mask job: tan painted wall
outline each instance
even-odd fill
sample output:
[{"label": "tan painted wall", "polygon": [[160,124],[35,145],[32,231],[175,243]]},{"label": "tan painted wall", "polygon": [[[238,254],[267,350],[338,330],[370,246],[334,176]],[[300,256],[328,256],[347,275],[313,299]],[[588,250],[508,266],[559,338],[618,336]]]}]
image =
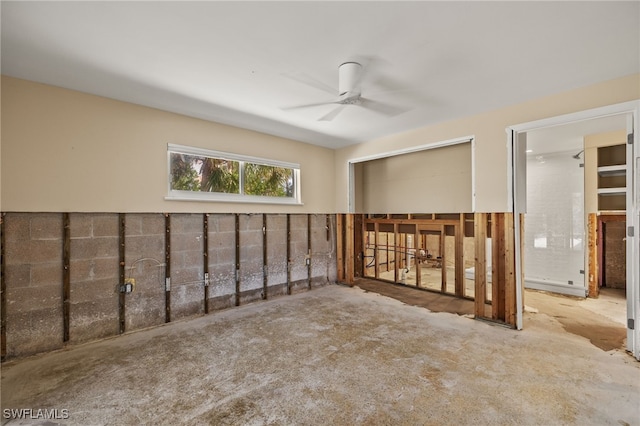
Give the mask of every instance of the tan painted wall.
[{"label": "tan painted wall", "polygon": [[505,211],[509,210],[508,201],[507,138],[505,130],[508,126],[619,103],[640,99],[640,74],[633,75],[554,95],[469,117],[422,128],[341,149],[336,152],[336,199],[335,204],[338,212],[348,212],[348,160],[375,155],[390,151],[410,148],[415,146],[471,136],[475,136],[476,149],[475,154],[476,211]]},{"label": "tan painted wall", "polygon": [[359,212],[370,213],[394,213],[417,212],[444,213],[455,211],[466,212],[472,210],[471,151],[471,142],[373,160],[356,164],[356,176],[355,203]]},{"label": "tan painted wall", "polygon": [[[1,191],[3,211],[138,212],[226,212],[245,213],[256,212],[327,213],[335,211],[334,151],[312,145],[105,98],[2,76],[2,113]],[[304,206],[289,206],[179,201],[164,201],[167,191],[167,142],[301,164],[302,198]]]}]

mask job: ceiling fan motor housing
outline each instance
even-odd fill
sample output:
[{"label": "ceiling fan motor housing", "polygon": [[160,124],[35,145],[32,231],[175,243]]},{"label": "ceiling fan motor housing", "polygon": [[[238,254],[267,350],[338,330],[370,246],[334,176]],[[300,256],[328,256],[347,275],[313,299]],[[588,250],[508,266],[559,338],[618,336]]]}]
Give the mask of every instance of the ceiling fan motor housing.
[{"label": "ceiling fan motor housing", "polygon": [[357,87],[362,67],[361,64],[354,62],[346,62],[341,64],[339,68],[339,79],[338,83],[339,95],[341,96],[348,93],[358,91]]}]

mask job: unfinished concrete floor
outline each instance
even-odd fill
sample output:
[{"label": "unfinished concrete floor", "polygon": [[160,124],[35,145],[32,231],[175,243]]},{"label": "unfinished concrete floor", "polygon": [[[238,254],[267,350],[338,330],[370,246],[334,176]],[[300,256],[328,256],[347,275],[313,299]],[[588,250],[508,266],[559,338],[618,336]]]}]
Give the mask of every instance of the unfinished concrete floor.
[{"label": "unfinished concrete floor", "polygon": [[2,408],[68,409],[68,420],[10,420],[9,425],[58,424],[80,425],[197,424],[420,425],[557,425],[640,425],[640,364],[621,349],[603,351],[585,338],[565,331],[559,320],[542,312],[525,314],[525,330],[519,332],[449,313],[435,313],[376,293],[331,284],[317,290],[239,307],[215,314],[4,364],[2,368]]}]

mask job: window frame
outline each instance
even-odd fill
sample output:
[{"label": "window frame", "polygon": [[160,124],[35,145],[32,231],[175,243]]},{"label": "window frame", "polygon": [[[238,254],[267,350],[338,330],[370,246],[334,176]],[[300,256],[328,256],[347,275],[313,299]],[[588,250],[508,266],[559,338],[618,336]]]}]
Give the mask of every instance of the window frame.
[{"label": "window frame", "polygon": [[[169,143],[167,147],[167,195],[164,200],[241,203],[251,203],[297,205],[302,205],[300,186],[300,164],[287,162],[225,152]],[[239,162],[239,193],[230,193],[197,191],[175,190],[171,188],[172,181],[171,168],[171,153],[191,155],[235,161]],[[246,163],[293,169],[293,196],[287,197],[252,195],[244,194],[244,172]]]}]

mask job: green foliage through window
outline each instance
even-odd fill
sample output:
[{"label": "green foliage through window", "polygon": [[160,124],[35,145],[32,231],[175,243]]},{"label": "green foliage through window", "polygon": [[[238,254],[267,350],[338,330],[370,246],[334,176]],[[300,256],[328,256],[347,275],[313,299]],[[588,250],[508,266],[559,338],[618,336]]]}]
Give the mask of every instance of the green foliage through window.
[{"label": "green foliage through window", "polygon": [[[210,193],[231,194],[266,197],[296,198],[296,191],[297,167],[280,166],[284,163],[269,164],[269,159],[262,163],[246,160],[242,157],[229,154],[230,159],[219,156],[206,156],[207,151],[185,147],[174,150],[169,145],[170,191],[186,191],[200,193]],[[225,154],[212,152],[212,154]]]}]

